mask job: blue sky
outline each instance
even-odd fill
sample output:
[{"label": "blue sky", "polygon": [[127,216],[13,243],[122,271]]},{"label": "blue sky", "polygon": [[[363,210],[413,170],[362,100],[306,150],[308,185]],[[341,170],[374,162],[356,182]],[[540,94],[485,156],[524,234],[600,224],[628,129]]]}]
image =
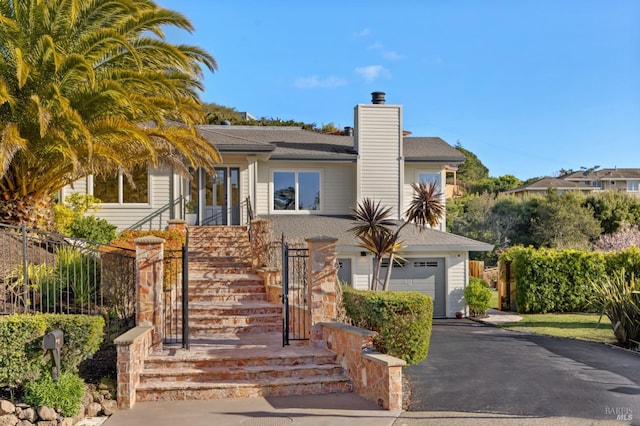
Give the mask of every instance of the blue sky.
[{"label": "blue sky", "polygon": [[218,60],[219,71],[206,74],[203,100],[229,106],[253,115],[344,126],[353,125],[353,105],[370,102],[372,91],[385,91],[388,104],[403,104],[404,128],[416,136],[439,136],[454,146],[457,141],[477,155],[495,177],[510,173],[523,180],[535,176],[552,175],[562,168],[599,167],[640,167],[640,0],[586,0],[399,0],[395,2],[373,0],[271,1],[159,0],[158,4],[186,15],[195,26],[196,32],[167,31],[169,41],[202,46]]}]

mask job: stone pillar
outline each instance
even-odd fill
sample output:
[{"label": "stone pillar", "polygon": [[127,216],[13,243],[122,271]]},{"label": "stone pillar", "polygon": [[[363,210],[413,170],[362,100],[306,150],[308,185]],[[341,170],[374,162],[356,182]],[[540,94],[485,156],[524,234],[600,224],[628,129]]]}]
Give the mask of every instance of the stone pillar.
[{"label": "stone pillar", "polygon": [[335,250],[337,239],[325,236],[311,238],[306,240],[309,248],[308,287],[308,306],[311,314],[307,316],[309,323],[307,329],[311,330],[310,343],[322,347],[322,328],[319,323],[335,320],[337,316],[336,297],[337,262]]},{"label": "stone pillar", "polygon": [[162,346],[164,325],[163,308],[163,273],[164,239],[152,236],[145,236],[135,240],[136,248],[136,326],[153,326],[152,343],[153,350]]},{"label": "stone pillar", "polygon": [[178,219],[173,219],[168,221],[168,230],[170,231],[175,230],[179,232],[184,233],[186,232],[186,221]]}]

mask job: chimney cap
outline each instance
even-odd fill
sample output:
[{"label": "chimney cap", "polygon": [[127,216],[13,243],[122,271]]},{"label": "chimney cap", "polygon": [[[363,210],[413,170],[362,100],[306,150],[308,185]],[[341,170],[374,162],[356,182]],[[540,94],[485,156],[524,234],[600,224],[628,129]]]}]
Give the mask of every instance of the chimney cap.
[{"label": "chimney cap", "polygon": [[371,93],[372,97],[372,103],[375,104],[384,104],[385,102],[385,92],[384,92],[376,91],[378,92],[373,92]]}]

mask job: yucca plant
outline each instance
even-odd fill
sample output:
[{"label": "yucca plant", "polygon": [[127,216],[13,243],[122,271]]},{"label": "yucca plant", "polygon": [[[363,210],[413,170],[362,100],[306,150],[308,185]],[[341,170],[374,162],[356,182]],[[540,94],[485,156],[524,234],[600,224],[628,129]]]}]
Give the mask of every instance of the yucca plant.
[{"label": "yucca plant", "polygon": [[634,347],[640,346],[640,286],[634,275],[627,276],[623,268],[620,271],[599,281],[594,281],[593,285],[595,292],[594,304],[599,308],[601,315],[609,318],[615,336],[618,342],[627,347]]}]

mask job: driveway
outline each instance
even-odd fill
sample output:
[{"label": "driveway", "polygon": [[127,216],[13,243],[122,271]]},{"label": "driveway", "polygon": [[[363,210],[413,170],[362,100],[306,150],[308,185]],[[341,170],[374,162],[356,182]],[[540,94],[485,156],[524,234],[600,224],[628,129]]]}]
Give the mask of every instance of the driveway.
[{"label": "driveway", "polygon": [[597,420],[616,420],[620,414],[627,417],[618,419],[640,425],[640,354],[601,344],[508,331],[466,320],[435,320],[427,361],[405,368],[405,378],[411,391],[409,411],[452,411],[477,412],[546,417],[563,416]]}]

